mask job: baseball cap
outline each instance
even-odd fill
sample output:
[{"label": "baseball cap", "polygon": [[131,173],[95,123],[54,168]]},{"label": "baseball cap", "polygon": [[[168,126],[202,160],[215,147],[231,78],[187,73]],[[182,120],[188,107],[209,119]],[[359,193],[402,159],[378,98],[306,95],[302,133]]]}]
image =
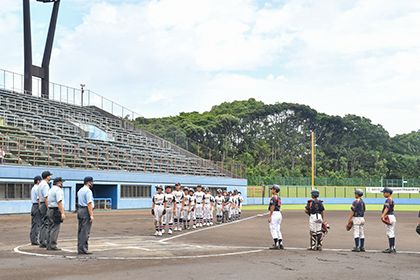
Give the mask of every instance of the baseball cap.
[{"label": "baseball cap", "polygon": [[48,171],[44,171],[42,174],[42,179],[45,179],[49,176],[54,175]]},{"label": "baseball cap", "polygon": [[38,175],[34,177],[34,182],[36,185],[37,181],[42,180],[41,176]]},{"label": "baseball cap", "polygon": [[53,182],[54,186],[55,185],[59,182],[64,182],[66,181],[61,178],[63,177],[56,177]]},{"label": "baseball cap", "polygon": [[89,182],[94,182],[93,177],[89,176],[86,176],[84,179],[84,184],[87,184]]},{"label": "baseball cap", "polygon": [[379,192],[385,193],[389,193],[392,194],[393,192],[394,191],[390,188],[386,187],[384,189]]}]

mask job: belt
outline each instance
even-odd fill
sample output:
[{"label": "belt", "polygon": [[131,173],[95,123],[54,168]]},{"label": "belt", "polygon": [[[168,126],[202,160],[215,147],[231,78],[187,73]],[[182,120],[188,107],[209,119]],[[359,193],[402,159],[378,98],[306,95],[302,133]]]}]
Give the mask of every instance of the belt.
[{"label": "belt", "polygon": [[198,202],[195,204],[202,204],[202,202]]},{"label": "belt", "polygon": [[217,205],[222,205],[222,203],[217,203]]},{"label": "belt", "polygon": [[33,205],[38,205],[38,203],[33,203]]},{"label": "belt", "polygon": [[189,204],[184,204],[184,206],[189,206]]},{"label": "belt", "polygon": [[49,207],[49,209],[58,209],[58,207]]},{"label": "belt", "polygon": [[82,208],[87,208],[87,206],[81,206],[80,205],[77,207],[84,209]]},{"label": "belt", "polygon": [[40,202],[40,204],[45,204],[45,202]]},{"label": "belt", "polygon": [[162,206],[164,204],[160,203],[161,204],[156,203],[155,202],[155,206]]}]

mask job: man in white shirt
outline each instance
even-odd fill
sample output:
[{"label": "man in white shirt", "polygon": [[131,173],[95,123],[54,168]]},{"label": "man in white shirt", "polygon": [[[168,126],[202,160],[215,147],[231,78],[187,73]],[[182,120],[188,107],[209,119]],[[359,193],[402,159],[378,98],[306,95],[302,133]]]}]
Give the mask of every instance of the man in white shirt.
[{"label": "man in white shirt", "polygon": [[31,227],[30,236],[31,244],[34,245],[39,245],[38,238],[39,230],[41,222],[41,215],[39,209],[39,203],[38,190],[39,184],[42,180],[41,175],[40,177],[39,175],[34,177],[34,185],[31,190],[31,200],[32,204],[31,211]]},{"label": "man in white shirt", "polygon": [[48,207],[49,205],[48,214],[48,220],[49,227],[48,225],[47,240],[47,250],[61,250],[61,248],[57,247],[57,241],[60,229],[61,223],[65,220],[64,207],[64,193],[61,187],[64,181],[61,177],[56,177],[53,182],[53,186],[50,190],[48,196]]},{"label": "man in white shirt", "polygon": [[39,209],[41,217],[41,224],[39,232],[39,243],[40,243],[39,247],[42,248],[46,248],[47,246],[47,240],[48,218],[48,214],[47,216],[48,208],[48,195],[50,187],[49,188],[48,182],[50,181],[51,177],[52,174],[48,171],[44,171],[42,174],[42,180],[39,185],[38,188],[38,198],[40,202]]},{"label": "man in white shirt", "polygon": [[93,210],[94,206],[93,194],[91,190],[93,183],[93,177],[88,176],[84,178],[84,186],[79,190],[77,194],[78,200],[78,206],[77,217],[79,222],[78,225],[78,254],[92,254],[92,252],[88,250],[88,241],[93,220]]}]

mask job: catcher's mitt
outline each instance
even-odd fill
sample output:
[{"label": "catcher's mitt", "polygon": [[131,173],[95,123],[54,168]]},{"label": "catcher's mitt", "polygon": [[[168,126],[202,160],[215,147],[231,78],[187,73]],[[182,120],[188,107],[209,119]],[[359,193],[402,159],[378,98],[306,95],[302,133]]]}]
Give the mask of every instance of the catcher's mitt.
[{"label": "catcher's mitt", "polygon": [[326,235],[328,232],[330,228],[329,224],[327,223],[329,222],[324,221],[326,222],[322,223],[322,227],[321,230],[324,235]]},{"label": "catcher's mitt", "polygon": [[420,236],[420,223],[418,226],[417,224],[416,231]]},{"label": "catcher's mitt", "polygon": [[349,231],[350,231],[353,226],[353,222],[351,219],[346,226],[346,230]]},{"label": "catcher's mitt", "polygon": [[391,223],[388,215],[385,215],[382,219],[381,217],[381,221],[386,224],[389,225],[391,225]]}]

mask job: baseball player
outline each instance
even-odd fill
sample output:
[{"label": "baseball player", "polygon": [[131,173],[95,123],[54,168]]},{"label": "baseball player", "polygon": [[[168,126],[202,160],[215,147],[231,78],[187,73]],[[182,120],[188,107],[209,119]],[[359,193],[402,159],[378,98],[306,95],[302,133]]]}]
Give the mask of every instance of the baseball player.
[{"label": "baseball player", "polygon": [[176,183],[175,186],[175,191],[172,192],[175,198],[174,217],[174,223],[175,225],[174,230],[177,231],[182,231],[182,227],[183,221],[182,216],[181,214],[184,208],[184,203],[185,201],[184,196],[184,192],[180,190],[182,186],[178,183]]},{"label": "baseball player", "polygon": [[281,203],[281,199],[278,194],[280,191],[280,187],[277,185],[272,185],[274,186],[270,187],[272,196],[274,197],[271,198],[268,210],[270,211],[270,215],[268,219],[268,222],[270,226],[270,230],[274,243],[269,249],[284,249],[284,247],[282,243],[282,235],[280,229],[281,224],[282,220],[282,216],[280,212]]},{"label": "baseball player", "polygon": [[395,231],[396,219],[394,213],[394,208],[395,204],[391,196],[392,196],[393,190],[390,188],[385,187],[382,191],[381,191],[386,199],[382,212],[381,220],[384,220],[386,216],[388,216],[390,224],[386,224],[386,233],[388,237],[389,241],[389,248],[385,249],[382,253],[396,253],[395,244]]},{"label": "baseball player", "polygon": [[195,214],[197,221],[197,227],[202,227],[203,225],[203,215],[205,199],[204,197],[206,193],[202,192],[202,188],[201,185],[197,185],[197,190],[194,195],[195,197]]},{"label": "baseball player", "polygon": [[243,200],[243,198],[240,191],[238,191],[239,208],[238,211],[239,209],[238,217],[240,220],[241,216],[241,212]]},{"label": "baseball player", "polygon": [[365,203],[361,197],[363,196],[363,190],[357,189],[354,193],[356,198],[353,202],[351,207],[351,211],[349,221],[353,221],[353,230],[355,243],[355,247],[351,250],[354,252],[365,252],[364,243],[365,240],[364,235],[364,223],[365,225],[364,213],[366,209]]},{"label": "baseball player", "polygon": [[216,217],[217,219],[216,224],[220,224],[222,223],[223,215],[223,204],[225,200],[225,199],[222,195],[222,191],[223,190],[219,189],[217,191],[217,196],[215,197],[216,211]]},{"label": "baseball player", "polygon": [[222,221],[223,223],[227,223],[228,222],[229,214],[230,203],[230,199],[226,190],[223,193],[224,200],[223,203],[223,208],[222,206],[223,212],[223,216]]},{"label": "baseball player", "polygon": [[181,211],[181,217],[183,221],[183,226],[182,224],[183,229],[188,229],[186,228],[190,227],[190,221],[188,215],[190,213],[188,213],[190,201],[189,189],[188,187],[184,187],[183,190],[184,194],[183,205],[183,211]]},{"label": "baseball player", "polygon": [[171,186],[167,185],[165,188],[166,209],[166,213],[164,216],[163,221],[163,225],[162,234],[166,232],[165,231],[166,224],[168,224],[169,229],[168,230],[168,234],[172,234],[173,230],[174,212],[176,207],[176,203],[175,196],[173,195]]},{"label": "baseball player", "polygon": [[239,205],[238,190],[235,189],[234,192],[234,206],[235,204],[234,209],[234,220],[237,220],[238,219],[239,209]]},{"label": "baseball player", "polygon": [[[193,225],[192,228],[195,229],[196,227],[196,222],[195,209],[196,199],[194,194],[194,190],[195,189],[191,188],[189,190],[189,196],[190,196],[189,200],[188,217],[188,221],[193,221]],[[189,225],[188,228],[189,229],[190,229]]]},{"label": "baseball player", "polygon": [[212,203],[211,198],[210,190],[207,186],[204,190],[205,195],[204,196],[204,201],[205,199],[204,206],[204,223],[202,223],[206,226],[210,226],[210,212],[213,205],[213,201]]},{"label": "baseball player", "polygon": [[166,198],[164,193],[162,193],[163,189],[162,185],[157,185],[159,186],[156,186],[157,193],[155,193],[152,199],[152,208],[151,212],[154,217],[154,224],[156,229],[155,236],[162,236],[163,222],[163,217],[166,213]]},{"label": "baseball player", "polygon": [[229,191],[229,215],[228,219],[230,223],[233,219],[234,212],[235,202],[233,195],[231,191]]},{"label": "baseball player", "polygon": [[308,250],[317,250],[321,251],[322,249],[323,234],[322,233],[322,223],[324,219],[324,207],[322,201],[318,199],[319,195],[319,191],[314,188],[311,192],[312,199],[308,200],[307,204],[305,208],[305,213],[309,215],[310,235],[310,247],[308,247]]},{"label": "baseball player", "polygon": [[211,203],[210,214],[210,226],[213,225],[213,215],[215,204],[215,199],[213,195],[212,196],[211,191],[209,191]]}]

